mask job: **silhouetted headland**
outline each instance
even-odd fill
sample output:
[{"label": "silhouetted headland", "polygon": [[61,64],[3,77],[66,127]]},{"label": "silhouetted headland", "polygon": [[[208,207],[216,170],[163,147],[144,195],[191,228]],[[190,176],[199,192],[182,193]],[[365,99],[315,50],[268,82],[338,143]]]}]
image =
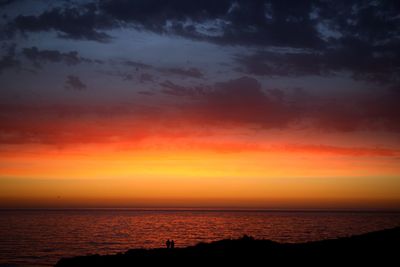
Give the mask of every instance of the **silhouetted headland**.
[{"label": "silhouetted headland", "polygon": [[301,264],[317,266],[339,266],[351,264],[358,266],[362,264],[372,264],[376,266],[398,266],[400,259],[399,254],[400,250],[400,227],[355,236],[312,242],[294,244],[286,243],[279,243],[268,240],[257,240],[247,236],[233,240],[224,240],[207,243],[200,243],[194,246],[183,248],[167,249],[163,248],[155,249],[134,249],[114,255],[93,255],[62,259],[55,265],[59,267],[74,266],[211,266],[235,266],[239,265],[248,266],[267,266],[272,264],[274,266],[289,265],[303,266]]}]

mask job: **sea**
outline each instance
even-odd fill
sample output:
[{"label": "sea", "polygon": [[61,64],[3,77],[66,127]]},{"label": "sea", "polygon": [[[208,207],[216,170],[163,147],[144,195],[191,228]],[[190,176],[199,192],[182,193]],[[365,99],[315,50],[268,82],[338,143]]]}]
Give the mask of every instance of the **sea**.
[{"label": "sea", "polygon": [[113,254],[135,248],[153,248],[164,247],[166,239],[174,239],[176,248],[194,245],[200,242],[208,242],[223,239],[237,238],[246,235],[261,239],[268,239],[281,242],[303,242],[349,236],[393,227],[400,226],[400,213],[392,212],[340,211],[300,211],[198,210],[130,210],[110,209],[104,210],[93,209],[89,210],[0,210],[0,266],[52,266],[61,258],[81,255],[96,254]]}]

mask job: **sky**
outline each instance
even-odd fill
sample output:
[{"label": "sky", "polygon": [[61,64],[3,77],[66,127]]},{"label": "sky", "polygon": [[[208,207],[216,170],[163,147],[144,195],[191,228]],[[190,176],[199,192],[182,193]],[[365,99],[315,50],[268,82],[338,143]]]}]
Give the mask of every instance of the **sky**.
[{"label": "sky", "polygon": [[0,208],[211,208],[298,209],[400,209],[400,1],[359,1],[211,0],[197,1],[175,0],[120,0],[54,1],[0,0]]}]

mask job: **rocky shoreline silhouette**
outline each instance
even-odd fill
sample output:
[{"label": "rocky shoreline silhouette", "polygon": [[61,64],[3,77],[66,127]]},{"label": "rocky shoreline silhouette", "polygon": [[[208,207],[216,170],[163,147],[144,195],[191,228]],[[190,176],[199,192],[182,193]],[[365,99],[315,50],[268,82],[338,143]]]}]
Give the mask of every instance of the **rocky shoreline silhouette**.
[{"label": "rocky shoreline silhouette", "polygon": [[217,241],[209,243],[202,243],[184,248],[168,249],[164,248],[150,249],[133,249],[126,252],[113,255],[92,255],[69,258],[63,258],[55,265],[59,267],[82,266],[217,266],[280,266],[284,265],[299,266],[337,266],[353,264],[359,266],[364,264],[380,266],[397,265],[400,260],[399,254],[400,242],[400,227],[355,236],[304,243],[280,243],[267,240],[258,240],[248,236],[238,239]]}]

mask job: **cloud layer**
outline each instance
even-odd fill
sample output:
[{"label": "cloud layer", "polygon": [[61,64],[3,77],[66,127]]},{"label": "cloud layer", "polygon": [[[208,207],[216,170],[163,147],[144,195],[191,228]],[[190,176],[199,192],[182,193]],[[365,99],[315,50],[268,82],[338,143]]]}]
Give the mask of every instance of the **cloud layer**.
[{"label": "cloud layer", "polygon": [[[400,74],[399,4],[395,1],[373,2],[345,1],[307,1],[303,2],[230,0],[189,2],[184,0],[116,1],[99,0],[82,3],[55,2],[53,6],[36,9],[26,3],[19,13],[14,11],[16,1],[4,2],[5,14],[1,29],[0,77],[5,85],[2,121],[18,120],[20,114],[14,108],[21,105],[33,107],[32,118],[44,116],[37,108],[45,102],[52,115],[58,114],[60,107],[72,106],[91,114],[93,103],[106,103],[101,108],[111,110],[123,106],[146,110],[135,116],[128,112],[134,122],[143,120],[142,114],[148,112],[149,120],[174,121],[188,118],[204,125],[239,125],[244,128],[253,126],[259,129],[298,129],[303,128],[337,132],[382,131],[398,133],[400,129],[400,110],[398,105]],[[20,124],[2,123],[2,131],[18,135]],[[77,111],[68,108],[63,111],[63,116]],[[26,92],[39,97],[30,98]],[[339,79],[345,80],[344,85],[339,83]],[[46,139],[45,134],[37,139]],[[159,110],[166,115],[159,116]],[[156,110],[157,116],[151,115]]]}]

